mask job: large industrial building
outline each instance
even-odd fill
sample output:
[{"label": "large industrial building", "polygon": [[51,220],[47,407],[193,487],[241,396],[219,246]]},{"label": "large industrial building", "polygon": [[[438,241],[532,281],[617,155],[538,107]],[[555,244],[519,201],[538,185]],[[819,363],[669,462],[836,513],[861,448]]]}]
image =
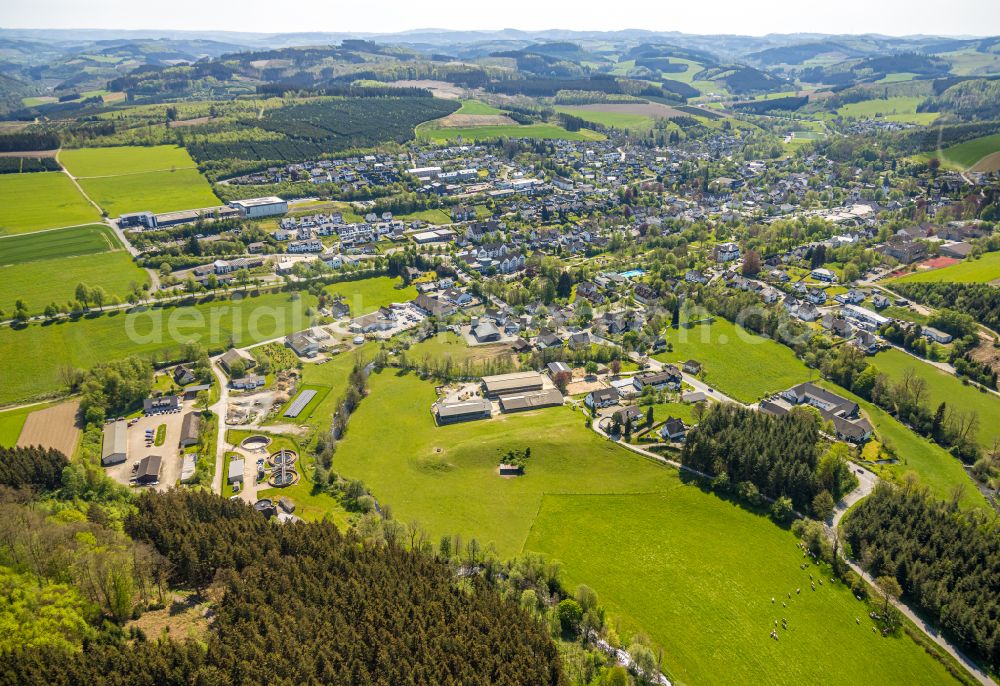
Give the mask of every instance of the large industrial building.
[{"label": "large industrial building", "polygon": [[238,210],[243,218],[257,218],[280,215],[287,213],[288,209],[287,201],[275,196],[231,201],[230,206]]},{"label": "large industrial building", "polygon": [[119,420],[112,423],[105,424],[103,432],[102,457],[102,466],[109,466],[122,463],[127,459],[127,423],[123,420]]}]

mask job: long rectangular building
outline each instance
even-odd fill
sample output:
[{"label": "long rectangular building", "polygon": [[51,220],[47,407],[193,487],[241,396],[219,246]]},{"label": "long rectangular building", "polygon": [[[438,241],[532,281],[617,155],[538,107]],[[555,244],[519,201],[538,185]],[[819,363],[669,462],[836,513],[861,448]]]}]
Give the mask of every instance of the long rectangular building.
[{"label": "long rectangular building", "polygon": [[239,211],[241,216],[245,218],[255,218],[280,215],[285,214],[288,210],[288,205],[287,201],[275,196],[264,197],[231,201],[229,205]]},{"label": "long rectangular building", "polygon": [[112,423],[105,424],[103,432],[102,457],[102,466],[108,466],[123,463],[127,458],[127,423],[123,420],[119,420]]},{"label": "long rectangular building", "polygon": [[511,395],[542,391],[544,384],[544,380],[541,374],[532,371],[482,377],[484,391],[487,397],[495,398],[504,395]]},{"label": "long rectangular building", "polygon": [[532,393],[505,395],[500,397],[499,401],[501,409],[505,413],[537,409],[562,405],[563,397],[558,389],[553,388]]},{"label": "long rectangular building", "polygon": [[491,402],[481,398],[475,398],[467,401],[450,403],[442,402],[435,405],[434,410],[438,425],[456,422],[490,418],[492,411]]}]

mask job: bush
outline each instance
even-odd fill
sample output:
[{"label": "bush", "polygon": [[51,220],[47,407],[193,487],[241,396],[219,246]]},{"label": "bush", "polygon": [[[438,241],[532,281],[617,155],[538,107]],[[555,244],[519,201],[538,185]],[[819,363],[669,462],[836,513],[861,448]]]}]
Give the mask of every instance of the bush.
[{"label": "bush", "polygon": [[564,633],[575,635],[579,628],[580,623],[583,617],[583,610],[579,603],[575,600],[567,598],[561,601],[557,608],[557,614],[560,626]]}]

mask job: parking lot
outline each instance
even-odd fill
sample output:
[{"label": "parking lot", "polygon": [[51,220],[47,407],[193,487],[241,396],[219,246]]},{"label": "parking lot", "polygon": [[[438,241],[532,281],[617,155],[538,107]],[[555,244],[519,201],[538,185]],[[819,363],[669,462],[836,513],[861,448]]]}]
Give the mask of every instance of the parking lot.
[{"label": "parking lot", "polygon": [[[140,417],[130,421],[131,425],[127,430],[128,456],[124,463],[106,468],[107,476],[124,485],[134,485],[130,481],[134,474],[133,469],[147,455],[158,455],[162,458],[158,485],[153,486],[154,490],[165,491],[179,482],[182,466],[182,459],[179,446],[183,416],[193,408],[194,400],[183,403],[179,411]],[[161,424],[166,425],[166,433],[164,443],[159,446],[152,445],[156,430]],[[151,431],[150,440],[147,441],[147,431]]]}]

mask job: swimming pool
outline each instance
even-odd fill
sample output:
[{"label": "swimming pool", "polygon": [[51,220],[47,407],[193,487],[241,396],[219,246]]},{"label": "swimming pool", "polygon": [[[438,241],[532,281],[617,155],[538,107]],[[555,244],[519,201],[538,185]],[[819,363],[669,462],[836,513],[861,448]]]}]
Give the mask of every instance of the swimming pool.
[{"label": "swimming pool", "polygon": [[647,273],[641,269],[635,269],[624,272],[620,273],[620,277],[621,276],[625,278],[632,278],[641,276]]}]

